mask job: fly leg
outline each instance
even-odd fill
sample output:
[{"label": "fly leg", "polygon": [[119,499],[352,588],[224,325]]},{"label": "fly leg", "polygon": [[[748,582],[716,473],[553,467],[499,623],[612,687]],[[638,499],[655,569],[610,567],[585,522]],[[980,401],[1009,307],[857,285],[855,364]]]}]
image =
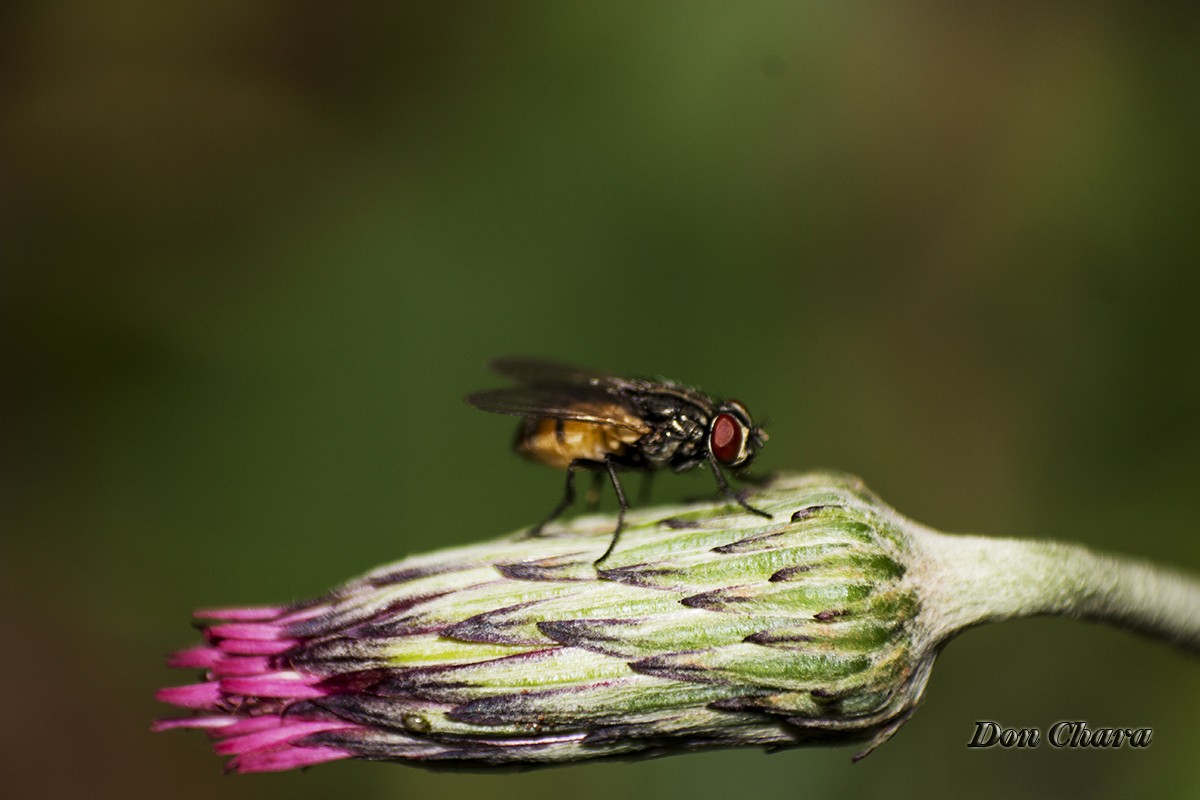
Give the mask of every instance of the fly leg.
[{"label": "fly leg", "polygon": [[582,459],[575,459],[568,464],[563,497],[547,518],[529,530],[526,537],[538,537],[545,526],[560,516],[574,501],[574,478],[575,470],[587,466],[588,462]]},{"label": "fly leg", "polygon": [[735,502],[747,511],[771,520],[772,515],[766,512],[751,506],[737,493],[733,491],[726,481],[725,477],[715,459],[710,453],[707,459],[718,484],[719,488],[724,495]]},{"label": "fly leg", "polygon": [[618,519],[617,526],[608,547],[600,558],[593,562],[593,566],[598,566],[609,557],[617,545],[624,523],[624,517],[628,504],[621,484],[618,477],[615,463],[610,456],[606,455],[605,464],[619,503]]},{"label": "fly leg", "polygon": [[600,495],[603,479],[603,474],[596,470],[593,474],[593,482],[587,493],[585,500],[586,506],[589,511],[596,511],[599,505]]},{"label": "fly leg", "polygon": [[639,490],[638,499],[639,505],[647,505],[650,500],[651,489],[655,472],[651,469],[647,469],[643,474]]}]

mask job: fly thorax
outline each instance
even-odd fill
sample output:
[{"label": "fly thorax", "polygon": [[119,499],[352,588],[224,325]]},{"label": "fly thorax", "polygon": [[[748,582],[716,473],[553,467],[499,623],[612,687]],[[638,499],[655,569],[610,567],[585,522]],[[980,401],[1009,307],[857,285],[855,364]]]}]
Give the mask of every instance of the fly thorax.
[{"label": "fly thorax", "polygon": [[656,422],[651,433],[642,439],[639,445],[649,461],[658,464],[669,464],[676,465],[680,462],[692,462],[698,457],[699,447],[706,434],[706,428],[702,421],[690,415],[676,413]]},{"label": "fly thorax", "polygon": [[672,460],[680,446],[681,442],[666,430],[656,429],[642,438],[638,444],[638,448],[648,462],[657,465],[666,464]]}]

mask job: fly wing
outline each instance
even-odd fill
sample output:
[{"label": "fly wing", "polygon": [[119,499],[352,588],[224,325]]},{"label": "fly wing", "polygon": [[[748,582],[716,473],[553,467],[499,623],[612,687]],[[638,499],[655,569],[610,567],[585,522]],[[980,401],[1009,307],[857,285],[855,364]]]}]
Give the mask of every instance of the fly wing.
[{"label": "fly wing", "polygon": [[636,382],[603,371],[590,369],[553,361],[527,357],[502,357],[490,361],[488,365],[491,370],[522,384],[565,384],[573,386],[599,386],[622,387],[629,386]]},{"label": "fly wing", "polygon": [[555,384],[533,384],[475,392],[465,397],[465,402],[476,408],[494,413],[533,418],[545,417],[584,422],[633,431],[643,434],[649,432],[650,428],[631,402],[598,386],[559,383]]}]

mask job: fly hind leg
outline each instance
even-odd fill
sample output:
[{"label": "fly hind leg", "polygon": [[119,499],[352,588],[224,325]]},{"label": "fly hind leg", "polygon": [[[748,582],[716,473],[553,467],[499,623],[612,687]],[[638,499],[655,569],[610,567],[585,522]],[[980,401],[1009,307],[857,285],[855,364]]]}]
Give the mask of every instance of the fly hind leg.
[{"label": "fly hind leg", "polygon": [[603,480],[603,474],[598,471],[594,471],[592,475],[592,483],[587,492],[585,498],[586,510],[594,512],[599,508],[600,496]]},{"label": "fly hind leg", "polygon": [[589,462],[583,459],[574,459],[567,465],[564,493],[560,501],[548,516],[541,522],[529,530],[525,536],[530,537],[538,537],[545,526],[556,519],[569,507],[573,504],[575,495],[574,481],[576,469],[589,467]]}]

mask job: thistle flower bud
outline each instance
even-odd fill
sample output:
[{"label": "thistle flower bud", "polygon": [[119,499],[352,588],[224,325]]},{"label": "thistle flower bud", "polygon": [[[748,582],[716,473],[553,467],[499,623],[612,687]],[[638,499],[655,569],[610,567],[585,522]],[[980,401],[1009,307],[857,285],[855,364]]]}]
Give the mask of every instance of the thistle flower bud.
[{"label": "thistle flower bud", "polygon": [[718,746],[784,747],[809,743],[868,742],[858,758],[888,738],[918,706],[937,652],[956,632],[981,622],[1049,612],[1109,620],[1200,649],[1200,589],[1194,580],[1141,565],[1117,562],[1068,545],[944,536],[903,518],[847,475],[815,474],[781,476],[754,493],[753,504],[773,514],[769,521],[721,503],[646,510],[631,514],[619,548],[598,569],[592,564],[608,544],[614,520],[595,516],[548,528],[538,538],[521,536],[413,557],[376,570],[317,600],[292,606],[203,612],[205,644],[171,656],[171,666],[205,671],[203,683],[160,690],[159,699],[197,712],[194,716],[158,722],[155,729],[205,728],[236,772],[280,770],[344,758],[404,760],[430,764],[552,764],[597,757],[648,755]]}]

